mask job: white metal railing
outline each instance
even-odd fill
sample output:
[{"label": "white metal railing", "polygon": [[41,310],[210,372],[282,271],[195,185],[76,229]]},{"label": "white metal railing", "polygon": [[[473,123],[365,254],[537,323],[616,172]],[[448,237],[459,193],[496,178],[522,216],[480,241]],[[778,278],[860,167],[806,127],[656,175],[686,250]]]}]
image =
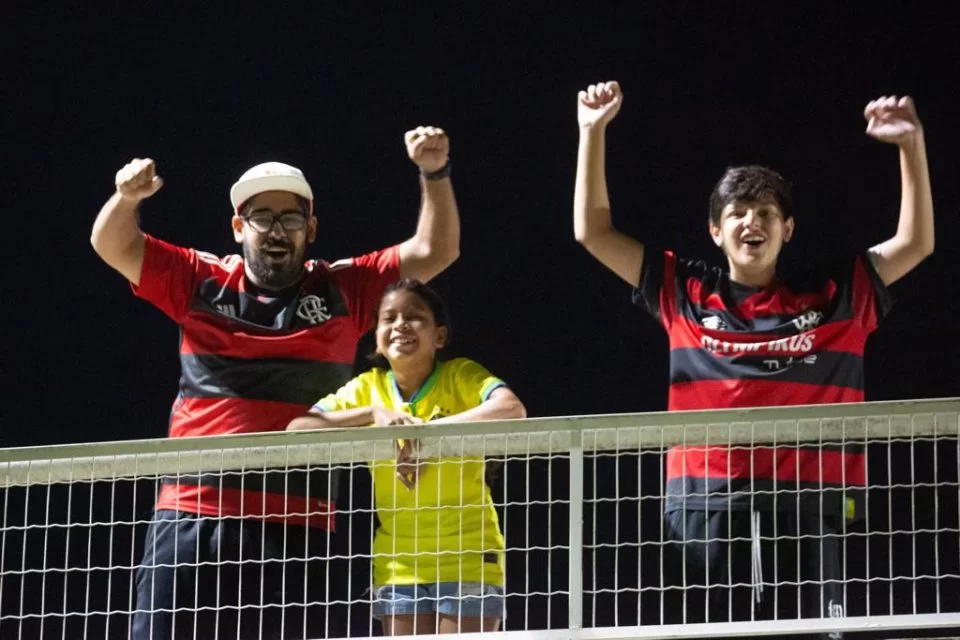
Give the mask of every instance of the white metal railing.
[{"label": "white metal railing", "polygon": [[[423,457],[475,455],[507,458],[521,463],[535,455],[568,461],[568,498],[556,501],[568,506],[569,535],[564,548],[568,554],[566,629],[508,629],[503,635],[590,639],[707,637],[873,629],[947,628],[960,626],[960,610],[938,605],[934,613],[921,613],[916,606],[907,614],[852,616],[845,618],[738,622],[691,625],[666,623],[584,627],[584,506],[591,501],[584,491],[585,462],[592,462],[597,453],[638,457],[640,453],[657,454],[671,445],[720,444],[738,445],[816,443],[904,444],[933,443],[956,454],[960,423],[960,397],[945,399],[708,411],[646,413],[548,418],[463,424],[423,425],[390,428],[165,439],[20,448],[0,450],[0,487],[10,491],[61,484],[114,483],[122,479],[157,479],[162,476],[208,472],[241,472],[300,467],[357,466],[373,459],[392,458],[396,438],[419,438]],[[936,494],[937,509],[943,499],[956,509],[960,495],[954,454],[951,469],[943,469],[944,482],[936,481],[930,489],[947,488],[946,495]],[[46,525],[30,524],[26,506],[23,525],[9,524],[5,499],[2,534]],[[951,557],[948,570],[926,577],[935,580],[959,580],[956,557]],[[954,535],[957,527],[937,526],[934,534]],[[3,578],[20,575],[3,567]],[[615,571],[634,571],[637,567],[615,567]],[[5,638],[4,623],[0,617],[0,634]]]}]

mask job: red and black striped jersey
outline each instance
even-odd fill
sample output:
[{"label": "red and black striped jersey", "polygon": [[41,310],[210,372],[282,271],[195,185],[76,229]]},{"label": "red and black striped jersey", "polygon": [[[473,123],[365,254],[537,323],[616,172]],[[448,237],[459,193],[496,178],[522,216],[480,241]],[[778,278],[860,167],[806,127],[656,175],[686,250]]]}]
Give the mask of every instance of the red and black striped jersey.
[{"label": "red and black striped jersey", "polygon": [[[181,380],[170,417],[169,436],[180,437],[282,431],[292,419],[304,414],[317,399],[335,391],[351,378],[358,340],[372,326],[374,309],[385,287],[399,278],[399,250],[396,246],[332,264],[313,260],[306,262],[304,275],[298,284],[283,292],[251,291],[241,255],[221,257],[173,245],[148,236],[139,286],[133,286],[135,294],[153,304],[180,325]],[[261,470],[257,473],[200,474],[167,479],[162,486],[156,507],[208,515],[253,517],[332,528],[336,486],[336,471],[312,470],[273,471]]]},{"label": "red and black striped jersey", "polygon": [[[732,282],[726,272],[698,261],[680,259],[674,253],[647,250],[640,286],[633,291],[633,301],[654,316],[667,331],[670,351],[669,410],[691,410],[864,401],[863,355],[867,339],[893,302],[866,254],[836,258],[759,289]],[[805,447],[674,447],[667,455],[667,509],[793,508],[799,499],[801,507],[815,510],[841,508],[844,492],[864,485],[866,469],[862,447],[837,443]]]}]

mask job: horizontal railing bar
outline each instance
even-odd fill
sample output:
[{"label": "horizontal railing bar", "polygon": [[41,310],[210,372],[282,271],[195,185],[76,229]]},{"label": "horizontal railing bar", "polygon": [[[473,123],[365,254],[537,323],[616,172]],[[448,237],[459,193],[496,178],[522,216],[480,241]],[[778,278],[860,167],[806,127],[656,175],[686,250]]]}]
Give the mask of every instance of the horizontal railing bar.
[{"label": "horizontal railing bar", "polygon": [[0,449],[0,487],[140,476],[153,476],[206,471],[246,470],[359,463],[394,456],[394,441],[399,438],[418,438],[423,444],[422,457],[469,455],[518,456],[542,453],[562,454],[570,448],[573,438],[578,438],[585,451],[626,451],[683,444],[784,445],[815,441],[830,442],[862,442],[900,436],[957,436],[960,432],[960,398],[702,411],[616,414],[450,424],[233,435],[190,438],[174,438]]},{"label": "horizontal railing bar", "polygon": [[[827,633],[835,631],[868,632],[926,629],[950,629],[960,626],[960,613],[943,613],[939,614],[912,614],[814,619],[764,620],[736,622],[605,627],[594,627],[579,629],[521,630],[496,633],[497,640],[668,640],[731,637],[752,637],[802,633]],[[459,633],[456,640],[490,640],[490,633]],[[417,636],[396,636],[391,640],[416,640]]]}]

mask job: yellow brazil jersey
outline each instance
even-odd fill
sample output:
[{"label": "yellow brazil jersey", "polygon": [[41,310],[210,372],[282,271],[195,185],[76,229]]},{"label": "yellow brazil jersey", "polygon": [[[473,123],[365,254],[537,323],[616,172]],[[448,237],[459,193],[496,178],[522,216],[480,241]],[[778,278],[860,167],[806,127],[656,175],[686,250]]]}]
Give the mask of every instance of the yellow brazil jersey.
[{"label": "yellow brazil jersey", "polygon": [[[414,490],[407,489],[396,477],[396,461],[380,460],[371,463],[377,513],[381,523],[373,542],[374,585],[405,585],[444,582],[479,582],[499,586],[504,586],[503,553],[505,548],[490,490],[484,480],[484,461],[482,457],[445,457],[426,460],[420,469]],[[437,363],[431,375],[409,401],[403,401],[391,372],[376,368],[353,379],[336,392],[320,400],[313,408],[322,411],[342,410],[366,406],[380,406],[409,414],[427,421],[464,412],[483,403],[495,389],[506,384],[477,363],[464,357]]]}]

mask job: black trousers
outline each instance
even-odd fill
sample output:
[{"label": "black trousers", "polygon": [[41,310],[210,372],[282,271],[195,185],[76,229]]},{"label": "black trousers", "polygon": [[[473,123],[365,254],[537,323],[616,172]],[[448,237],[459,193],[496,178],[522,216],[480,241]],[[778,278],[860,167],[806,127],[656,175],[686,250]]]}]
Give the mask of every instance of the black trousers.
[{"label": "black trousers", "polygon": [[137,640],[202,639],[320,638],[345,636],[342,611],[331,611],[327,604],[328,579],[340,583],[335,571],[327,571],[328,532],[319,529],[246,519],[205,517],[177,511],[157,511],[147,533],[143,560],[137,574],[137,611],[134,615],[131,637]]},{"label": "black trousers", "polygon": [[[731,621],[843,617],[842,563],[837,525],[817,514],[801,512],[732,510],[728,511],[676,510],[665,514],[669,538],[676,542],[681,553],[687,588],[684,593],[685,622],[727,622]],[[842,633],[795,635],[790,637],[839,639]]]}]

